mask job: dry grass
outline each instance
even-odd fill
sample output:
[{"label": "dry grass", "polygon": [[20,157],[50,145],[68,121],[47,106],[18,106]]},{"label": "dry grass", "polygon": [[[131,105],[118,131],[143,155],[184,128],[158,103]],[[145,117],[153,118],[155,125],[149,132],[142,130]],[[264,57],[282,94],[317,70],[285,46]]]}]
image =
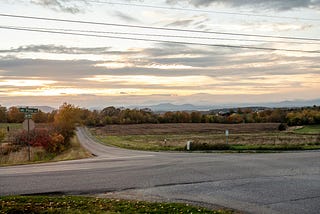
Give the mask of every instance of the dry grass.
[{"label": "dry grass", "polygon": [[21,148],[19,151],[14,152],[10,152],[9,154],[0,156],[0,166],[3,165],[13,165],[22,164],[35,163],[55,161],[69,160],[87,158],[87,157],[91,157],[91,153],[90,153],[82,147],[80,145],[77,138],[75,137],[74,137],[71,142],[72,146],[61,154],[57,155],[51,154],[52,153],[47,153],[43,148],[37,147],[31,147],[30,152],[31,150],[30,161],[29,161],[28,157],[28,148],[26,147]]},{"label": "dry grass", "polygon": [[223,134],[227,128],[231,133],[246,133],[269,132],[274,132],[278,130],[279,123],[258,123],[236,124],[226,124],[204,123],[178,123],[176,124],[142,124],[120,125],[108,125],[104,127],[100,127],[91,129],[95,134],[100,135],[110,135],[114,136],[129,135],[152,135],[175,134],[183,134],[198,133],[219,134]]},{"label": "dry grass", "polygon": [[309,146],[311,149],[315,144],[318,149],[320,143],[320,139],[319,135],[305,134],[299,134],[292,132],[281,132],[277,129],[279,124],[273,123],[261,123],[257,124],[150,124],[128,125],[113,125],[100,128],[92,128],[91,131],[98,139],[107,144],[131,149],[146,150],[183,150],[187,142],[190,141],[200,144],[219,145],[226,143],[226,137],[224,133],[227,128],[230,134],[228,138],[228,144],[236,146],[245,145],[254,147],[263,145],[265,146],[278,148],[279,146],[290,147],[294,145]]},{"label": "dry grass", "polygon": [[[10,152],[10,153],[6,155],[2,155],[0,158],[0,165],[13,165],[27,163],[29,162],[28,158],[28,148],[26,147],[24,147],[19,150],[20,151]],[[31,161],[30,162],[38,162],[41,157],[45,156],[46,153],[44,149],[40,148],[31,148],[30,151],[30,157]]]},{"label": "dry grass", "polygon": [[53,161],[57,161],[68,160],[80,159],[87,158],[92,156],[92,154],[81,146],[76,136],[71,141],[71,148],[65,151],[61,154],[53,158]]}]

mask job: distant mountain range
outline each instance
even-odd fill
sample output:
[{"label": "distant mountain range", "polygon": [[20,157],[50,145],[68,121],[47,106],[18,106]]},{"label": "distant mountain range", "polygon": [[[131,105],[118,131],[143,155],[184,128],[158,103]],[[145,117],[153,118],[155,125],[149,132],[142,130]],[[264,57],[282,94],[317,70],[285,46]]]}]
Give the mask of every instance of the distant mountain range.
[{"label": "distant mountain range", "polygon": [[270,107],[301,107],[312,106],[314,105],[319,106],[320,104],[320,99],[316,99],[314,100],[304,100],[288,101],[284,101],[276,103],[263,104],[265,105],[263,106]]},{"label": "distant mountain range", "polygon": [[210,110],[211,107],[207,106],[198,106],[190,104],[174,105],[176,104],[166,103],[162,103],[160,104],[148,106],[144,106],[136,107],[137,108],[148,108],[152,110],[153,111],[184,111],[201,110]]},{"label": "distant mountain range", "polygon": [[170,103],[163,103],[155,105],[145,106],[129,106],[129,108],[140,108],[138,109],[148,108],[152,110],[157,112],[172,111],[206,111],[216,109],[234,108],[243,107],[259,107],[274,108],[299,107],[314,106],[312,105],[320,106],[320,99],[317,99],[313,100],[304,100],[286,101],[270,103],[245,103],[237,104],[213,105],[199,106],[190,104],[186,104],[178,105]]},{"label": "distant mountain range", "polygon": [[[133,106],[125,106],[126,108],[135,109],[133,108],[141,109],[146,108],[150,109],[155,112],[178,111],[204,111],[224,109],[241,108],[249,107],[254,108],[287,108],[312,106],[317,105],[315,106],[320,106],[320,99],[315,99],[313,100],[304,100],[284,101],[280,102],[260,103],[243,103],[235,104],[237,103],[231,104],[209,105],[203,105],[183,104],[161,103],[162,104],[139,106],[141,105]],[[47,113],[58,109],[48,106],[30,106],[30,107],[39,109],[43,112]],[[101,110],[105,107],[108,107],[108,105],[101,107],[88,108],[91,110]]]},{"label": "distant mountain range", "polygon": [[54,111],[52,110],[57,110],[55,108],[48,106],[28,106],[31,108],[36,108],[42,111],[43,112],[48,113]]}]

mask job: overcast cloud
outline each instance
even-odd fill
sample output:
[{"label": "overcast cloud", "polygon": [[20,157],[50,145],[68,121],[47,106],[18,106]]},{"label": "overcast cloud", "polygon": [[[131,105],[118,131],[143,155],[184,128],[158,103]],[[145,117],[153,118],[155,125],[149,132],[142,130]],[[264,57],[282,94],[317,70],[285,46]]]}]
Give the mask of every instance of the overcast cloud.
[{"label": "overcast cloud", "polygon": [[[104,3],[100,4],[85,0],[40,0],[18,1],[0,1],[0,12],[28,16],[49,17],[68,20],[84,20],[92,23],[68,22],[59,22],[51,20],[29,19],[14,17],[0,17],[0,26],[12,26],[28,28],[51,28],[85,32],[91,36],[24,31],[0,28],[2,41],[0,45],[0,105],[22,104],[27,105],[44,104],[58,106],[65,101],[86,107],[91,106],[117,105],[154,104],[163,102],[201,104],[210,104],[235,102],[278,101],[294,99],[319,99],[320,83],[320,53],[305,53],[320,50],[319,42],[320,28],[318,24],[320,0],[287,0],[283,1],[269,0],[238,1],[234,0],[161,0],[153,2],[131,1],[132,3],[187,8],[198,8],[209,11],[221,11],[221,13],[209,13],[196,11],[138,7],[130,5],[115,5]],[[127,27],[129,25],[143,25],[162,29]],[[257,12],[257,16],[238,14],[242,11]],[[250,49],[250,47],[276,49],[277,51]],[[113,25],[95,24],[92,22],[109,23],[120,23]],[[136,40],[115,38],[124,35]],[[165,30],[166,26],[184,31]],[[310,40],[295,39],[298,37],[309,38]],[[279,49],[289,49],[298,51],[283,51]],[[199,43],[199,45],[190,45],[190,43]],[[298,17],[294,19],[285,17]]]},{"label": "overcast cloud", "polygon": [[221,4],[229,5],[235,7],[247,6],[252,7],[257,7],[261,9],[270,9],[283,11],[286,10],[291,10],[296,8],[300,8],[319,7],[320,5],[320,1],[318,0],[265,0],[167,0],[167,3],[172,4],[176,4],[180,2],[188,2],[188,3],[197,7],[205,7],[214,4],[214,3]]},{"label": "overcast cloud", "polygon": [[32,3],[43,6],[50,9],[57,11],[65,12],[74,14],[84,12],[84,5],[86,5],[87,0],[76,0],[78,1],[70,0],[31,0]]},{"label": "overcast cloud", "polygon": [[[210,49],[192,48],[182,45],[175,45],[171,46],[165,44],[156,48],[148,48],[132,51],[123,51],[109,50],[109,47],[103,48],[68,48],[63,46],[45,45],[20,47],[15,49],[5,50],[0,51],[0,53],[5,53],[8,55],[0,58],[0,67],[7,77],[28,77],[32,76],[61,81],[66,80],[70,81],[75,78],[79,79],[96,75],[143,75],[166,76],[197,75],[202,75],[214,77],[224,76],[240,78],[239,76],[246,78],[251,76],[274,75],[317,74],[320,70],[320,68],[314,65],[320,61],[320,56],[286,56],[277,54],[263,53],[257,54],[251,50],[240,50],[236,52],[231,51],[219,52],[214,48]],[[107,58],[119,58],[119,60],[61,60],[18,58],[13,55],[18,53],[21,54],[31,52],[53,53],[76,54],[86,54],[103,55]]]}]

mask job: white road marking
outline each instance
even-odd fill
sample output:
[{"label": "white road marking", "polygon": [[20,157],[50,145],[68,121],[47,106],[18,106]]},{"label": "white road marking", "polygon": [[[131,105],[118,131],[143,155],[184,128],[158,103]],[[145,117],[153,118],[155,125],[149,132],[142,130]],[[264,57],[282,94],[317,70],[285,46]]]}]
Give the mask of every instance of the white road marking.
[{"label": "white road marking", "polygon": [[0,175],[8,175],[25,174],[34,173],[47,172],[51,172],[79,170],[86,170],[93,169],[92,165],[89,167],[85,167],[79,164],[95,162],[95,161],[100,160],[98,161],[105,160],[123,160],[139,158],[150,157],[155,156],[153,155],[138,155],[136,156],[122,156],[106,157],[100,156],[95,158],[91,158],[78,160],[65,161],[47,164],[41,164],[27,165],[11,167],[6,167],[0,168]]}]

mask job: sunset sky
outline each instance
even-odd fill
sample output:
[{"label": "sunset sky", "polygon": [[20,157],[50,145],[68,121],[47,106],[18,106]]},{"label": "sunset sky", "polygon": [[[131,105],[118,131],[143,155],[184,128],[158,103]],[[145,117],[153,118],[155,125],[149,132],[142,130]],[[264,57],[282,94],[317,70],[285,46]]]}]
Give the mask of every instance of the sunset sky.
[{"label": "sunset sky", "polygon": [[0,105],[46,105],[57,107],[65,102],[86,107],[149,105],[164,103],[204,105],[275,102],[289,100],[320,98],[320,0],[248,0],[160,0],[154,1],[130,0],[0,0]]}]

